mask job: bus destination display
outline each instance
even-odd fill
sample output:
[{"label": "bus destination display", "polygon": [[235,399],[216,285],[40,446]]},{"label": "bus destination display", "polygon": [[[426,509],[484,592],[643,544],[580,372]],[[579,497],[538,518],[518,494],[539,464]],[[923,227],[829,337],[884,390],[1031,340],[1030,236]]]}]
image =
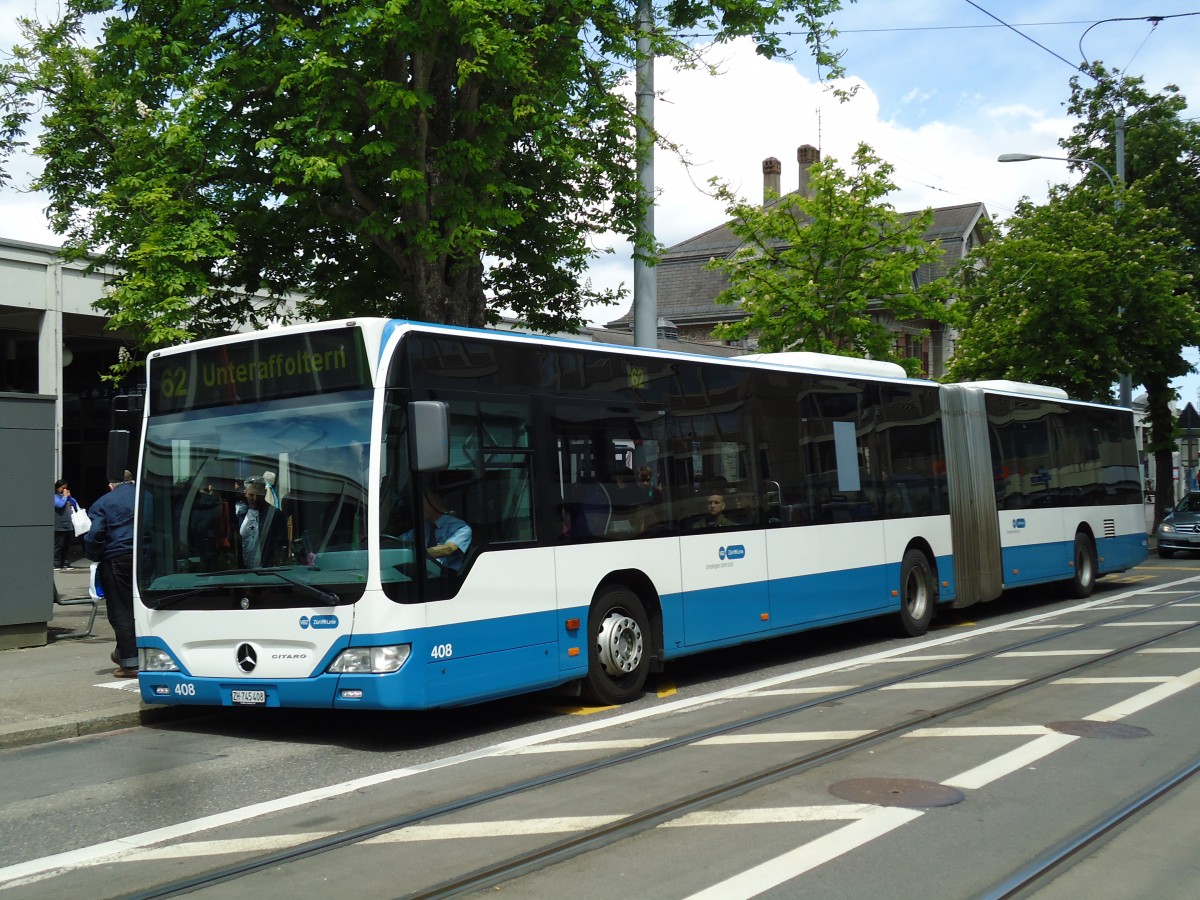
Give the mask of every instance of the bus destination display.
[{"label": "bus destination display", "polygon": [[369,386],[370,378],[360,330],[345,328],[300,335],[287,335],[205,348],[150,360],[149,389],[152,414],[166,414],[201,408],[347,390]]}]

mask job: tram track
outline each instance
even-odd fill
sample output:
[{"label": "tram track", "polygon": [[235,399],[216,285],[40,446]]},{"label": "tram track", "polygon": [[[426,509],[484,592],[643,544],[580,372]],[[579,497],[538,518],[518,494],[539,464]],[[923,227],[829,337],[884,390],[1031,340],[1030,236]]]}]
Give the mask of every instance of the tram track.
[{"label": "tram track", "polygon": [[[362,841],[542,788],[549,787],[796,714],[817,707],[929,677],[1109,625],[1117,624],[1196,599],[1194,594],[1149,605],[969,655],[842,690],[833,690],[807,699],[580,764],[321,838],[166,884],[131,896],[141,898],[176,896],[354,845]],[[796,775],[921,728],[986,707],[998,701],[1113,660],[1200,627],[1198,622],[1174,627],[1165,632],[1054,669],[1043,674],[914,716],[852,739],[842,740],[783,763],[759,770],[639,812],[454,877],[404,896],[419,898],[453,896],[520,877],[649,830],[666,821],[725,801],[770,783]]]},{"label": "tram track", "polygon": [[1073,834],[1014,872],[1006,879],[981,895],[981,900],[1003,900],[1024,896],[1051,877],[1058,877],[1063,866],[1101,845],[1115,829],[1149,812],[1159,803],[1176,792],[1190,779],[1200,771],[1200,757],[1173,772],[1150,787],[1111,809],[1086,827]]}]

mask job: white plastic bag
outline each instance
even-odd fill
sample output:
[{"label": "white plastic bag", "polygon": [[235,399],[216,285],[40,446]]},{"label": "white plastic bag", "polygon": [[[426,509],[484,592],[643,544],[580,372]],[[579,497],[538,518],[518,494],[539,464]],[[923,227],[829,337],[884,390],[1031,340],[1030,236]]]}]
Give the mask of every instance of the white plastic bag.
[{"label": "white plastic bag", "polygon": [[87,534],[91,527],[91,521],[83,507],[80,507],[71,513],[71,520],[74,530],[75,536],[80,537]]},{"label": "white plastic bag", "polygon": [[99,576],[99,567],[100,563],[94,561],[90,563],[89,588],[89,595],[92,600],[100,601],[104,599],[105,595]]}]

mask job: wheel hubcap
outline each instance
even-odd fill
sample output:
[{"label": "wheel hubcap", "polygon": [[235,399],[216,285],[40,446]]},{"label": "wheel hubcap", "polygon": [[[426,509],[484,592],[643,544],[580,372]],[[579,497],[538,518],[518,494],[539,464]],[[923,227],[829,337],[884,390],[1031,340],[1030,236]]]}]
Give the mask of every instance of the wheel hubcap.
[{"label": "wheel hubcap", "polygon": [[908,583],[906,587],[906,597],[908,610],[911,617],[916,620],[920,620],[924,615],[928,601],[928,587],[918,571],[914,571],[909,574]]},{"label": "wheel hubcap", "polygon": [[598,657],[605,671],[612,675],[624,675],[634,672],[640,664],[643,654],[643,635],[637,622],[622,611],[613,611],[606,617],[601,625],[597,640]]},{"label": "wheel hubcap", "polygon": [[1090,554],[1083,550],[1077,554],[1076,567],[1080,582],[1085,585],[1090,584],[1093,577]]}]

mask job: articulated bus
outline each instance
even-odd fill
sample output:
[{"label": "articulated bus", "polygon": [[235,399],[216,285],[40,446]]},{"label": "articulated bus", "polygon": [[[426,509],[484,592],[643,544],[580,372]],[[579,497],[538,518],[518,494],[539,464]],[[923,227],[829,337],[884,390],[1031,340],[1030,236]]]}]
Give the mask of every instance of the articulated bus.
[{"label": "articulated bus", "polygon": [[[887,616],[901,635],[921,636],[939,607],[989,602],[1011,586],[1060,582],[1078,598],[1089,595],[1098,576],[1135,566],[1148,554],[1131,411],[1070,400],[1060,390],[1002,381],[946,385],[909,378],[894,364],[802,353],[727,359],[380,319],[312,324],[204,341],[151,353],[137,487],[135,602],[142,698],[149,703],[377,709],[437,708],[572,684],[591,703],[617,704],[639,696],[649,673],[683,655],[850,621]],[[469,527],[448,543],[438,524],[447,515]],[[247,516],[249,485],[268,496]]]}]

